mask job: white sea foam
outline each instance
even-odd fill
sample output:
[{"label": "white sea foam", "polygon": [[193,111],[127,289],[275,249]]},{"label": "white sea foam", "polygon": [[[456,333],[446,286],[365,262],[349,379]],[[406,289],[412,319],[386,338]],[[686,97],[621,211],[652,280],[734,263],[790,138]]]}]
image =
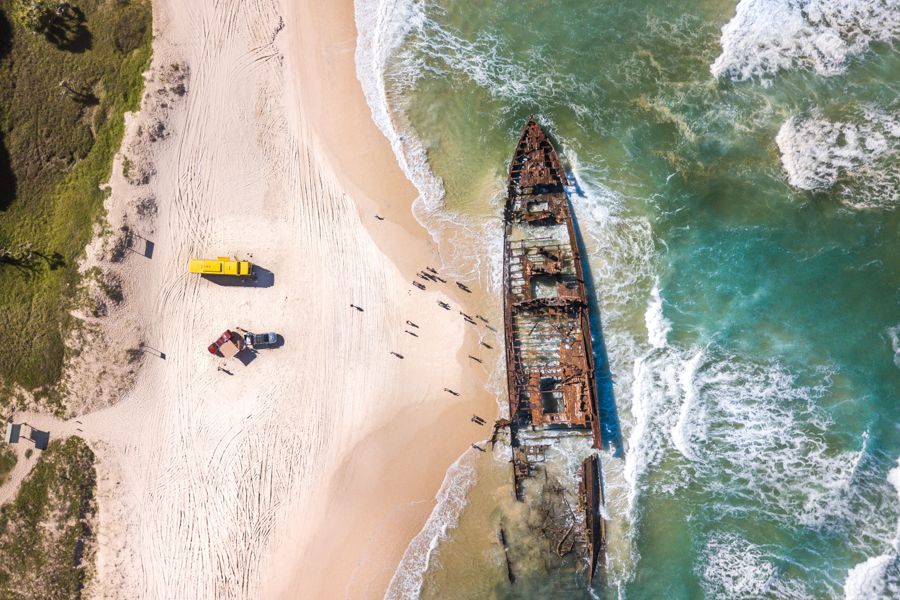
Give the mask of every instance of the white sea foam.
[{"label": "white sea foam", "polygon": [[[655,251],[650,223],[645,217],[629,215],[624,208],[622,198],[602,183],[605,174],[588,165],[583,165],[574,149],[563,147],[564,152],[572,167],[572,174],[579,187],[571,193],[571,202],[587,252],[590,269],[593,275],[611,369],[616,375],[616,392],[623,435],[628,435],[628,447],[620,482],[612,475],[620,469],[607,469],[606,476],[608,487],[615,491],[624,487],[624,498],[619,498],[613,493],[607,495],[611,505],[618,508],[629,521],[633,521],[633,509],[641,477],[647,464],[645,437],[649,424],[646,420],[650,410],[642,385],[649,361],[641,354],[647,352],[647,342],[634,338],[627,327],[618,326],[618,322],[634,310],[643,290],[647,290],[652,283]],[[665,319],[647,306],[649,335],[656,338],[665,338]],[[631,402],[625,402],[630,389]]]},{"label": "white sea foam", "polygon": [[693,432],[694,467],[700,475],[710,477],[710,485],[726,497],[735,494],[755,499],[754,505],[765,507],[770,517],[793,524],[797,518],[820,522],[826,515],[812,499],[848,478],[848,468],[857,454],[831,452],[824,438],[831,420],[815,406],[826,389],[825,384],[815,387],[801,386],[790,372],[776,364],[754,364],[736,357],[721,356],[716,360],[707,360],[695,370],[696,410],[704,416]]},{"label": "white sea foam", "polygon": [[645,315],[645,322],[647,329],[649,342],[653,348],[662,348],[666,346],[668,336],[671,331],[671,324],[665,317],[663,313],[663,304],[659,288],[658,280],[654,285],[651,291],[650,300]]},{"label": "white sea foam", "polygon": [[900,203],[900,115],[869,107],[864,107],[847,121],[830,120],[817,111],[810,114],[791,117],[780,128],[776,140],[790,185],[804,190],[828,190],[836,186],[843,203],[855,208],[890,208]]},{"label": "white sea foam", "polygon": [[469,449],[448,469],[441,487],[436,497],[436,505],[422,529],[409,544],[389,585],[385,597],[394,600],[419,598],[424,580],[424,575],[440,542],[446,538],[449,530],[455,527],[466,504],[469,491],[476,481],[475,465],[477,456],[473,449]]},{"label": "white sea foam", "polygon": [[703,554],[702,569],[699,573],[706,597],[727,599],[762,598],[775,598],[786,599],[811,597],[804,590],[802,586],[793,581],[782,579],[771,557],[767,556],[764,548],[755,545],[733,533],[715,533],[708,539]]},{"label": "white sea foam", "polygon": [[[871,557],[855,566],[849,571],[844,584],[844,594],[846,600],[868,600],[895,599],[900,597],[900,520],[898,520],[895,537],[892,541],[890,550],[878,556]],[[887,481],[894,487],[900,502],[900,459],[897,466],[888,473]]]},{"label": "white sea foam", "polygon": [[685,361],[683,370],[680,376],[680,382],[683,393],[683,398],[677,422],[672,429],[671,433],[674,446],[684,457],[693,461],[695,457],[691,448],[692,440],[691,422],[692,416],[692,410],[696,404],[697,392],[695,385],[695,378],[697,370],[705,355],[699,350],[694,356]]},{"label": "white sea foam", "polygon": [[770,586],[775,577],[776,569],[770,562],[766,561],[759,550],[738,536],[731,534],[722,534],[711,538],[706,544],[704,566],[702,574],[705,590],[710,597],[739,598],[762,596],[770,591]]},{"label": "white sea foam", "polygon": [[723,51],[711,66],[711,72],[716,77],[729,77],[735,80],[745,80],[756,77],[766,81],[779,71],[794,68],[814,69],[819,75],[828,76],[843,73],[851,59],[865,53],[873,42],[890,42],[900,36],[900,0],[741,0],[737,6],[735,16],[722,28],[721,45]]},{"label": "white sea foam", "polygon": [[671,349],[652,349],[645,355],[634,359],[631,404],[633,423],[626,457],[625,476],[629,485],[629,511],[632,522],[637,522],[638,515],[633,512],[639,491],[645,488],[641,478],[655,465],[661,462],[671,447],[671,438],[669,434],[677,422],[677,406],[682,402],[680,375],[683,368],[683,360]]},{"label": "white sea foam", "polygon": [[887,333],[891,344],[891,348],[893,352],[893,363],[900,369],[900,324],[887,329]]},{"label": "white sea foam", "polygon": [[[822,368],[809,375],[816,385],[800,384],[796,375],[776,363],[755,363],[713,348],[680,350],[669,346],[650,350],[634,362],[632,390],[632,425],[625,471],[630,493],[628,513],[635,523],[641,516],[635,512],[635,499],[641,489],[657,494],[671,494],[688,485],[703,488],[720,514],[763,519],[793,530],[796,526],[843,532],[850,547],[862,550],[892,527],[898,511],[884,504],[884,493],[871,480],[871,467],[861,467],[868,454],[868,436],[863,432],[856,450],[838,450],[830,440],[831,420],[820,404],[830,391],[830,373]],[[675,453],[688,460],[681,465],[668,463],[665,469],[653,469]]]}]

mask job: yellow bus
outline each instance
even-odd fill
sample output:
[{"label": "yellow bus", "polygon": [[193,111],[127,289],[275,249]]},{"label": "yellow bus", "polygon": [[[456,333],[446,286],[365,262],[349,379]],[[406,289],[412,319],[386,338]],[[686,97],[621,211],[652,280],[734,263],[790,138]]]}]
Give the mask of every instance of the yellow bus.
[{"label": "yellow bus", "polygon": [[189,272],[210,275],[226,275],[242,277],[252,277],[252,263],[245,261],[238,261],[229,257],[219,257],[215,260],[194,259],[189,261]]}]

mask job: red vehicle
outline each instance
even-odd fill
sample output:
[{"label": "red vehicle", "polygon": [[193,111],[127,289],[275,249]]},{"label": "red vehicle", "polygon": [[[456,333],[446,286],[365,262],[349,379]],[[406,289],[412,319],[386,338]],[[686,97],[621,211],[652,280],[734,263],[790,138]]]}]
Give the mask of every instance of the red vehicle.
[{"label": "red vehicle", "polygon": [[243,340],[241,335],[230,330],[226,330],[216,341],[209,345],[208,350],[211,354],[226,358],[230,358],[236,355],[243,347]]}]

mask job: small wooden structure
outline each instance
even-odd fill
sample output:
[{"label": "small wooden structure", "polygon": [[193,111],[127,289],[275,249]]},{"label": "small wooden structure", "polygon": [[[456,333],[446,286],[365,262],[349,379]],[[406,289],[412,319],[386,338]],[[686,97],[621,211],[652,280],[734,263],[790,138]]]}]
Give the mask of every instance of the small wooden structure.
[{"label": "small wooden structure", "polygon": [[5,443],[12,444],[18,443],[21,433],[21,429],[22,425],[9,422],[7,424],[5,439]]}]

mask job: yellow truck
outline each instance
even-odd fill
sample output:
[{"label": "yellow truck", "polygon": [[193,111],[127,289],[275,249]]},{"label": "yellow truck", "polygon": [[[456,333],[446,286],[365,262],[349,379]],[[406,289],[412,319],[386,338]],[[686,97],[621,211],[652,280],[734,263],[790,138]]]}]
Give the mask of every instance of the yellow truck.
[{"label": "yellow truck", "polygon": [[225,275],[241,277],[252,277],[252,263],[245,261],[238,261],[229,257],[219,257],[215,260],[210,260],[194,259],[189,261],[189,272],[207,275]]}]

